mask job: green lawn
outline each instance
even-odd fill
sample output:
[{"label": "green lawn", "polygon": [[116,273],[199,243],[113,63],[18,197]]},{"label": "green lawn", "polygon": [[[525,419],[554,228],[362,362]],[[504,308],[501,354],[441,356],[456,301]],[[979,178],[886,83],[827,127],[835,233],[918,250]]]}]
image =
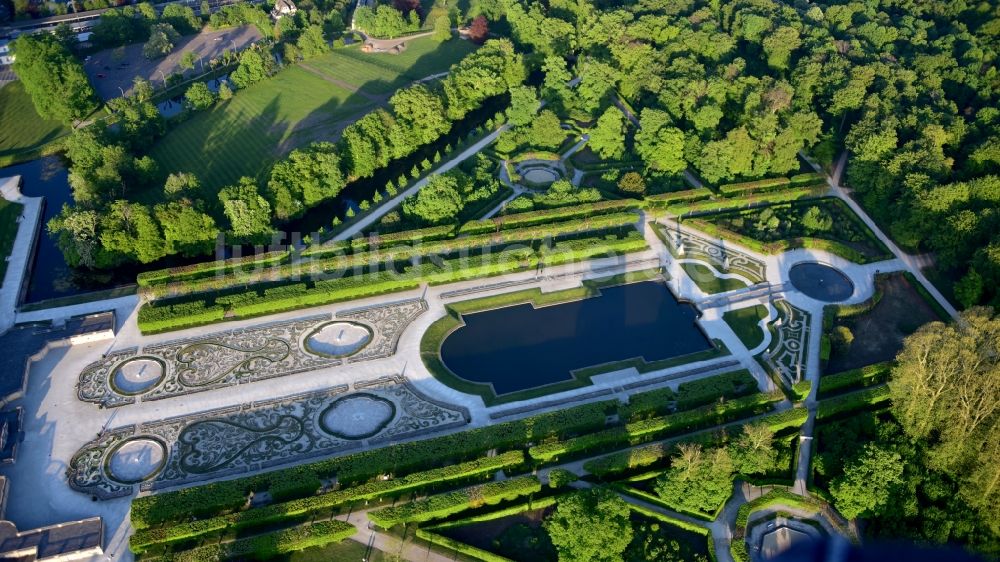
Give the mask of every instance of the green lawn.
[{"label": "green lawn", "polygon": [[[241,176],[263,176],[275,161],[296,148],[318,140],[333,140],[342,128],[374,107],[376,102],[358,92],[352,92],[298,66],[293,66],[283,70],[273,77],[236,94],[233,99],[211,110],[196,115],[173,130],[152,149],[150,154],[159,164],[163,175],[174,172],[193,172],[202,182],[206,200],[212,201],[220,188],[233,183]],[[387,93],[416,79],[446,70],[476,47],[468,42],[455,39],[442,46],[428,38],[417,38],[402,55],[365,54],[355,47],[339,49],[305,63],[333,79],[353,85],[370,94]],[[148,192],[137,197],[147,203],[159,201],[160,193]]]},{"label": "green lawn", "polygon": [[383,53],[363,53],[358,46],[336,49],[330,53],[305,62],[310,66],[372,94],[387,94],[416,80],[445,71],[475,49],[475,44],[455,38],[443,44],[438,43],[428,36],[411,40],[404,52],[398,55]]},{"label": "green lawn", "polygon": [[725,312],[723,316],[724,321],[725,321],[748,349],[752,349],[761,344],[764,338],[764,332],[760,328],[758,324],[760,320],[768,317],[768,312],[767,307],[760,305],[738,309]]},{"label": "green lawn", "polygon": [[[206,199],[211,200],[218,189],[236,181],[242,176],[259,176],[266,172],[276,160],[297,147],[313,141],[331,138],[339,121],[363,115],[373,104],[370,100],[335,85],[299,67],[290,67],[267,80],[237,93],[232,99],[211,110],[196,115],[176,128],[153,147],[150,154],[159,164],[162,173],[193,172],[201,181],[206,192]],[[143,199],[150,203],[159,199],[160,193],[148,192]]]},{"label": "green lawn", "polygon": [[6,258],[10,253],[16,237],[18,228],[17,218],[22,211],[23,206],[17,203],[10,202],[0,197],[0,285],[2,285],[7,266]]},{"label": "green lawn", "polygon": [[21,82],[15,81],[0,88],[0,166],[35,157],[45,145],[68,134],[70,129],[58,121],[45,120],[38,115]]},{"label": "green lawn", "polygon": [[707,267],[701,264],[689,263],[683,263],[682,268],[701,290],[709,294],[713,294],[726,292],[747,287],[746,283],[734,278],[721,279],[715,276],[713,272]]}]

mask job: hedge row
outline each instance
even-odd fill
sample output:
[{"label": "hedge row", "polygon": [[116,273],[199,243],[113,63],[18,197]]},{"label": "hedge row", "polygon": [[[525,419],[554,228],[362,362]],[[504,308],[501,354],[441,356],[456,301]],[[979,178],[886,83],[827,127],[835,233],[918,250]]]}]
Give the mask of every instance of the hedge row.
[{"label": "hedge row", "polygon": [[[353,251],[369,251],[379,248],[447,239],[455,234],[456,225],[448,224],[385,234],[373,233],[367,236],[360,236],[352,238],[347,242],[346,247]],[[337,243],[309,247],[302,251],[303,256],[319,257],[326,254],[334,254],[343,249],[338,247]]]},{"label": "hedge row", "polygon": [[623,419],[631,421],[650,415],[660,415],[674,411],[679,411],[705,405],[723,398],[728,399],[744,396],[758,391],[758,384],[748,370],[742,369],[680,384],[676,392],[668,387],[629,396],[629,403],[619,409],[619,414]]},{"label": "hedge row", "polygon": [[888,379],[893,365],[892,360],[834,374],[821,376],[818,392],[820,398],[841,390],[857,387],[867,387],[883,383]]},{"label": "hedge row", "polygon": [[604,428],[607,414],[614,411],[617,400],[607,400],[573,407],[516,420],[423,440],[402,443],[249,477],[213,483],[181,490],[136,498],[132,504],[131,516],[133,528],[139,529],[185,520],[191,516],[200,517],[222,514],[246,506],[248,493],[268,490],[271,484],[305,470],[321,478],[336,477],[341,486],[367,481],[383,474],[403,474],[463,461],[492,449],[503,451],[522,448],[524,444],[550,438],[563,438]]},{"label": "hedge row", "polygon": [[416,532],[417,537],[428,542],[484,562],[515,562],[510,559],[456,540],[435,533],[419,527]]},{"label": "hedge row", "polygon": [[136,279],[138,286],[144,287],[176,280],[209,276],[227,272],[248,266],[261,267],[259,266],[279,263],[290,256],[290,251],[276,251],[235,258],[204,262],[183,266],[139,273]]},{"label": "hedge row", "polygon": [[441,518],[484,505],[491,505],[541,491],[541,483],[536,476],[525,476],[481,485],[446,493],[434,495],[427,498],[396,506],[379,509],[368,513],[369,519],[378,526],[387,529],[404,522],[422,522],[437,518]]},{"label": "hedge row", "polygon": [[852,248],[838,241],[820,238],[808,237],[798,237],[785,239],[772,242],[763,242],[718,226],[707,221],[695,219],[691,221],[693,227],[713,237],[734,242],[762,254],[777,254],[800,248],[822,250],[841,257],[855,263],[862,264],[881,260],[881,257],[871,258]]},{"label": "hedge row", "polygon": [[794,400],[799,401],[804,400],[809,394],[811,390],[811,381],[807,380],[802,380],[792,385],[791,389],[791,393]]},{"label": "hedge row", "polygon": [[694,429],[713,426],[750,414],[757,414],[770,408],[774,402],[780,401],[783,397],[780,393],[763,394],[759,393],[725,402],[661,417],[643,420],[566,440],[540,444],[529,448],[529,456],[540,462],[549,462],[567,454],[575,454],[607,448],[625,446],[653,438],[690,431]]},{"label": "hedge row", "polygon": [[813,172],[797,174],[789,177],[781,177],[745,182],[725,184],[719,186],[718,190],[723,196],[744,195],[756,192],[768,191],[772,191],[787,187],[798,187],[810,185],[815,185],[825,182],[826,178],[823,174]]},{"label": "hedge row", "polygon": [[317,546],[321,546],[342,541],[352,536],[357,532],[354,526],[343,521],[331,520],[304,525],[225,543],[208,545],[185,551],[174,553],[173,559],[177,562],[213,562],[243,557],[251,557],[258,560],[268,559],[278,555]]},{"label": "hedge row", "polygon": [[[318,511],[360,501],[366,501],[400,494],[440,483],[489,475],[497,471],[515,468],[523,464],[525,455],[519,451],[512,451],[503,454],[417,473],[396,479],[371,481],[363,484],[326,493],[205,519],[184,522],[168,527],[138,528],[129,540],[133,552],[142,552],[152,545],[193,538],[224,529],[236,530],[277,523],[291,518],[309,515]],[[315,493],[315,487],[308,493]]]},{"label": "hedge row", "polygon": [[888,402],[890,398],[889,386],[885,385],[880,385],[863,390],[819,401],[815,419],[820,420],[857,410],[865,409]]},{"label": "hedge row", "polygon": [[789,178],[785,177],[778,177],[753,181],[725,184],[719,185],[717,189],[723,196],[744,195],[756,192],[774,190],[789,186],[791,182]]},{"label": "hedge row", "polygon": [[[584,465],[585,470],[599,477],[615,474],[636,468],[652,465],[669,456],[673,448],[672,444],[660,442],[615,453],[587,461]],[[793,408],[784,411],[762,416],[759,421],[765,423],[775,432],[802,425],[808,417],[808,411],[804,408]],[[776,401],[782,398],[779,392],[769,395]]]},{"label": "hedge row", "polygon": [[620,200],[600,201],[565,207],[509,214],[493,218],[467,222],[459,228],[458,233],[471,235],[494,232],[500,230],[554,223],[565,220],[583,218],[609,213],[613,211],[625,209],[637,209],[640,205],[636,200]]},{"label": "hedge row", "polygon": [[671,214],[680,215],[686,215],[696,213],[704,213],[743,208],[766,203],[778,203],[820,197],[828,188],[825,184],[821,186],[810,186],[767,193],[756,194],[740,197],[724,198],[706,201],[682,202],[668,205],[667,209]]},{"label": "hedge row", "polygon": [[159,298],[242,287],[264,282],[276,282],[289,279],[307,279],[315,276],[336,274],[368,268],[382,264],[408,261],[432,255],[444,256],[476,249],[483,249],[518,243],[527,245],[533,241],[620,227],[636,223],[638,216],[635,212],[621,212],[574,219],[558,223],[538,225],[467,237],[432,241],[414,246],[392,246],[349,254],[339,250],[334,255],[312,254],[309,259],[299,260],[269,268],[256,268],[249,271],[235,270],[228,275],[151,286],[144,289],[143,294],[149,298]]},{"label": "hedge row", "polygon": [[707,200],[713,196],[712,192],[706,188],[695,188],[690,190],[676,191],[653,195],[646,196],[644,200],[646,206],[650,208],[657,208],[664,207],[671,204],[688,203]]}]

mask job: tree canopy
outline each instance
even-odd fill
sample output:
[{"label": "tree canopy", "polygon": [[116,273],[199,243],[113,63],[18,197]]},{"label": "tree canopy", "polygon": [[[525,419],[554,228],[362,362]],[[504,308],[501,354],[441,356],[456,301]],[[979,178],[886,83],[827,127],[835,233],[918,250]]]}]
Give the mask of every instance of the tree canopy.
[{"label": "tree canopy", "polygon": [[61,121],[68,124],[85,117],[97,109],[97,97],[79,61],[51,34],[23,35],[14,41],[13,50],[16,56],[13,67],[40,116]]},{"label": "tree canopy", "polygon": [[614,493],[604,488],[596,488],[590,490],[577,492],[560,500],[554,513],[546,519],[544,526],[558,552],[560,562],[566,562],[585,560],[596,562],[613,562],[620,561],[633,536],[629,506]]}]

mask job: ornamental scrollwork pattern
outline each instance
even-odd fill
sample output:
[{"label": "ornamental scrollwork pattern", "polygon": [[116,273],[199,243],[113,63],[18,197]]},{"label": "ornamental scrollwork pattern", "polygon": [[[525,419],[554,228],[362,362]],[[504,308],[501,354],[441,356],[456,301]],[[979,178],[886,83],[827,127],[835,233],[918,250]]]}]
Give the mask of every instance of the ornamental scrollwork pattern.
[{"label": "ornamental scrollwork pattern", "polygon": [[665,244],[673,257],[677,259],[691,259],[704,261],[725,273],[733,273],[743,276],[753,283],[763,282],[766,278],[766,265],[763,261],[735,248],[724,246],[717,242],[684,230],[679,231],[660,224],[655,225],[667,241]]},{"label": "ornamental scrollwork pattern", "polygon": [[[246,474],[315,457],[346,453],[370,444],[407,439],[467,424],[471,416],[465,408],[436,401],[423,395],[400,375],[374,380],[360,391],[350,392],[347,385],[283,398],[206,411],[202,413],[115,429],[87,444],[76,454],[68,472],[69,485],[74,489],[101,499],[131,495],[135,485],[113,473],[113,457],[124,449],[123,444],[134,441],[162,443],[164,461],[149,470],[149,475],[137,485],[145,491],[237,474]],[[352,398],[388,402],[392,404],[372,419],[358,421],[350,415],[331,414],[331,405]],[[366,422],[374,428],[371,433],[362,433]],[[352,413],[365,418],[365,409]]]},{"label": "ornamental scrollwork pattern", "polygon": [[[372,332],[372,338],[359,351],[347,357],[333,357],[311,352],[306,348],[305,341],[309,334],[333,318],[326,314],[217,333],[205,336],[145,346],[141,351],[137,348],[112,353],[85,368],[80,374],[77,389],[78,399],[108,408],[144,401],[157,400],[350,363],[387,357],[395,353],[398,339],[407,326],[428,308],[424,299],[412,299],[395,303],[339,312],[336,317],[359,323]],[[116,382],[122,366],[129,360],[135,358],[151,359],[163,364],[163,375],[138,392],[123,393]]]},{"label": "ornamental scrollwork pattern", "polygon": [[797,382],[805,375],[806,361],[806,352],[808,346],[810,314],[806,311],[796,307],[784,300],[776,300],[773,304],[777,310],[779,319],[772,327],[772,340],[763,356],[766,363],[790,384]]},{"label": "ornamental scrollwork pattern", "polygon": [[429,308],[425,300],[419,298],[383,305],[378,305],[355,310],[339,312],[336,318],[357,321],[369,325],[377,327],[373,340],[364,349],[348,358],[348,363],[387,357],[395,353],[398,341],[405,328]]}]

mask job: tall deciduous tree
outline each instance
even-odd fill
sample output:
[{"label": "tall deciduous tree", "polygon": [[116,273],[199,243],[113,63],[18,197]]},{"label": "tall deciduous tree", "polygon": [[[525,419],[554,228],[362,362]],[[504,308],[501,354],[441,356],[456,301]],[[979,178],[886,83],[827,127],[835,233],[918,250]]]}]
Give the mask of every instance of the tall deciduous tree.
[{"label": "tall deciduous tree", "polygon": [[267,200],[260,195],[256,181],[252,178],[242,177],[237,184],[223,188],[219,193],[219,199],[223,206],[224,212],[230,223],[230,231],[239,239],[252,242],[261,242],[266,241],[272,231],[270,222],[271,208]]},{"label": "tall deciduous tree", "polygon": [[403,204],[403,209],[406,214],[415,217],[432,224],[438,224],[454,219],[462,207],[462,197],[460,193],[458,178],[451,174],[434,175],[429,178],[427,185],[420,189],[415,197],[408,198]]},{"label": "tall deciduous tree", "polygon": [[97,108],[96,93],[87,78],[81,65],[54,36],[47,34],[23,35],[13,43],[13,49],[16,56],[13,67],[40,116],[69,123],[87,116]]},{"label": "tall deciduous tree", "polygon": [[611,562],[620,561],[633,536],[633,531],[630,520],[630,507],[614,493],[604,488],[598,488],[572,494],[559,501],[555,511],[543,524],[558,552],[560,562],[572,562],[585,560],[593,562]]},{"label": "tall deciduous tree", "polygon": [[603,158],[610,159],[620,159],[625,153],[625,135],[626,131],[625,118],[621,111],[616,107],[608,107],[597,121],[596,125],[589,131],[589,137],[588,146]]},{"label": "tall deciduous tree", "polygon": [[521,86],[510,89],[511,100],[510,105],[506,111],[507,119],[510,124],[514,126],[522,126],[531,123],[535,116],[538,110],[539,102],[535,88],[528,86]]},{"label": "tall deciduous tree", "polygon": [[682,132],[677,128],[671,125],[672,121],[666,112],[647,108],[642,111],[640,118],[640,127],[635,136],[635,149],[649,168],[674,174],[682,172],[686,166],[684,158],[684,137]]},{"label": "tall deciduous tree", "polygon": [[873,514],[886,503],[893,488],[902,482],[903,466],[900,455],[868,442],[863,448],[859,456],[845,466],[843,475],[834,480],[830,487],[836,508],[846,517],[851,519],[860,516]]}]

